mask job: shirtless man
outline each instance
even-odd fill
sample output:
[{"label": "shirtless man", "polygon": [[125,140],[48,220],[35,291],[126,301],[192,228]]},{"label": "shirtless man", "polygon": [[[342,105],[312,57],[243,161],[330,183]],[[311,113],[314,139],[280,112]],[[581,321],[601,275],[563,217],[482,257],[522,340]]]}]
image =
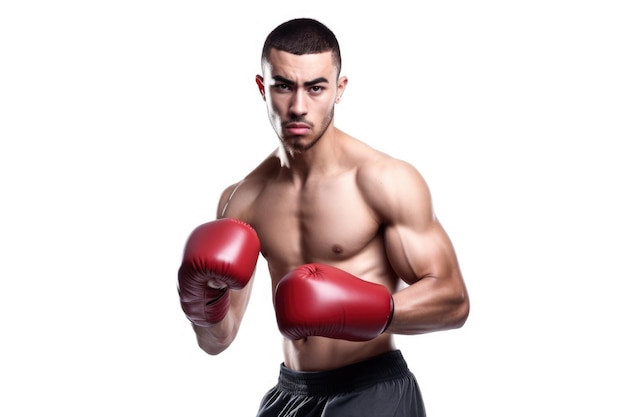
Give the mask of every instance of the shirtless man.
[{"label": "shirtless man", "polygon": [[348,81],[341,73],[341,57],[336,38],[327,27],[312,19],[296,19],[283,23],[268,35],[262,53],[262,73],[255,80],[267,108],[269,119],[280,141],[279,147],[241,181],[226,188],[219,201],[216,220],[201,225],[191,233],[184,254],[178,282],[182,308],[192,324],[200,347],[212,356],[225,350],[233,342],[250,298],[253,273],[260,253],[268,262],[278,326],[284,337],[284,362],[280,367],[278,382],[263,398],[257,416],[425,416],[425,411],[418,385],[393,340],[393,334],[418,334],[462,327],[469,313],[469,300],[452,243],[434,214],[428,186],[417,170],[407,163],[376,150],[334,126],[334,107],[345,91]]}]

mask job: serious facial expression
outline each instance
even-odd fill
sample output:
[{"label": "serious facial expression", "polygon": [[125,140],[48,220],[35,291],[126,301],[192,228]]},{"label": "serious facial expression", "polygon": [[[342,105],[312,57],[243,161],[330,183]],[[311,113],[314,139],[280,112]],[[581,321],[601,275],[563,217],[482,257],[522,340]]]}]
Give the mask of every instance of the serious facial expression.
[{"label": "serious facial expression", "polygon": [[309,149],[321,138],[333,121],[335,103],[339,100],[347,81],[343,77],[338,80],[337,71],[331,52],[315,54],[297,55],[277,50],[271,50],[269,60],[263,63],[263,76],[257,76],[257,85],[267,105],[268,116],[273,127],[286,149],[292,152],[303,152]]}]

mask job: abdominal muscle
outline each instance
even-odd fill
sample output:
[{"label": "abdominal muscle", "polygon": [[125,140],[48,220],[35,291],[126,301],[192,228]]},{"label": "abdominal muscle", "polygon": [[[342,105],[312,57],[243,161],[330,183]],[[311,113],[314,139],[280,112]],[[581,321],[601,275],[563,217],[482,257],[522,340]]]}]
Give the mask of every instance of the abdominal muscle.
[{"label": "abdominal muscle", "polygon": [[320,371],[333,369],[359,362],[390,351],[395,348],[391,334],[384,333],[371,341],[357,342],[319,337],[309,337],[297,340],[284,339],[284,346],[285,366],[296,371]]}]

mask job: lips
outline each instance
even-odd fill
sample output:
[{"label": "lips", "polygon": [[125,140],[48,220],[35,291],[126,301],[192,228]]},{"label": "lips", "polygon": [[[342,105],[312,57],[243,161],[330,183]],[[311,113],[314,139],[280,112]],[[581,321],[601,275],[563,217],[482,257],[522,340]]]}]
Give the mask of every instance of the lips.
[{"label": "lips", "polygon": [[289,133],[293,135],[304,135],[308,133],[311,129],[309,125],[305,123],[289,123],[285,126],[285,130]]}]

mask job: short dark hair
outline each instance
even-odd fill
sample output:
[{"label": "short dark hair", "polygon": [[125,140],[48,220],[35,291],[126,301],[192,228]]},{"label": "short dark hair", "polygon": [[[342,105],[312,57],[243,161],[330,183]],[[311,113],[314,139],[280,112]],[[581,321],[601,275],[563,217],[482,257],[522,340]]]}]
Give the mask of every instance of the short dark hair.
[{"label": "short dark hair", "polygon": [[326,26],[317,20],[309,18],[296,18],[283,23],[276,27],[267,37],[264,44],[262,52],[262,61],[269,59],[269,54],[271,49],[275,49],[297,55],[312,54],[321,53],[330,51],[332,54],[339,74],[341,70],[341,56],[339,44],[333,32]]}]

